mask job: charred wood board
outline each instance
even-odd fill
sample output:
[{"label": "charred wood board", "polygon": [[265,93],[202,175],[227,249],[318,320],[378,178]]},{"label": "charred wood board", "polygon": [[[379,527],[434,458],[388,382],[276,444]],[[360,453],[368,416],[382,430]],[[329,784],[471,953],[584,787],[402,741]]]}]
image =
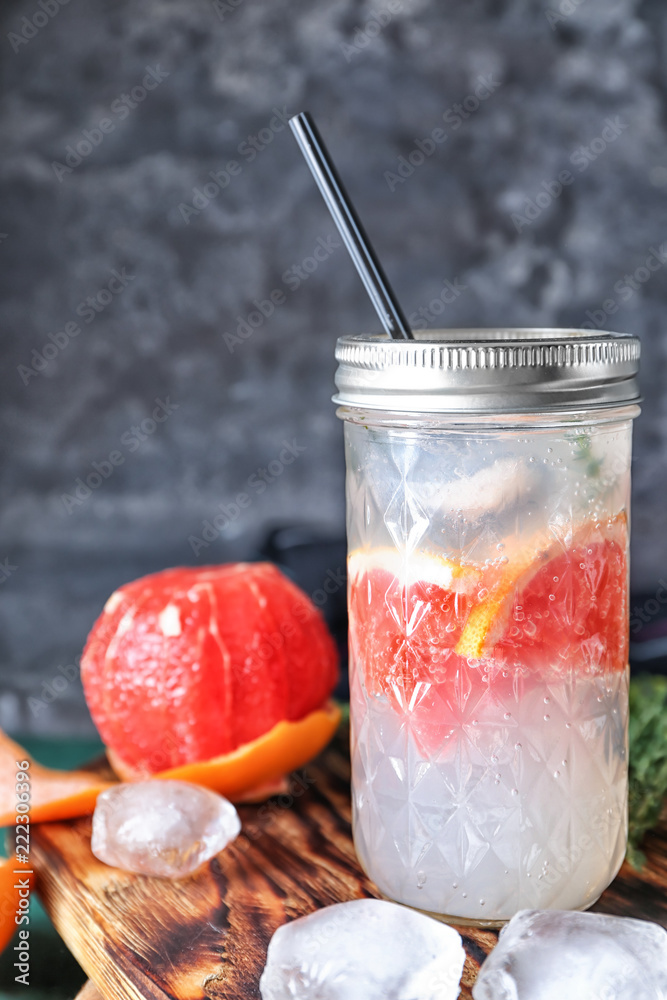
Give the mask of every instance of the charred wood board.
[{"label": "charred wood board", "polygon": [[[349,759],[344,741],[338,738],[319,759],[291,777],[290,792],[258,806],[240,806],[243,830],[237,841],[189,879],[174,881],[137,876],[108,867],[96,859],[90,852],[91,818],[34,827],[32,857],[37,873],[37,890],[56,928],[104,999],[124,1000],[259,1000],[259,982],[271,934],[284,922],[333,903],[380,894],[358,865],[350,830]],[[594,908],[601,912],[652,919],[667,926],[667,824],[646,839],[647,865],[640,874],[625,866]],[[467,954],[461,997],[468,1000],[480,965],[497,940],[495,931],[459,927]]]}]

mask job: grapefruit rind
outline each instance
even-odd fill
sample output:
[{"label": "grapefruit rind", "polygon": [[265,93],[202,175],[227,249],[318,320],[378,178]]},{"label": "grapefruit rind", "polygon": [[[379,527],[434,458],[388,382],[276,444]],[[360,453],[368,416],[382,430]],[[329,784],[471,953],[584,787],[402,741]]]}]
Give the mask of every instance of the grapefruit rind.
[{"label": "grapefruit rind", "polygon": [[[255,800],[274,794],[278,779],[305,764],[323,750],[335,733],[341,716],[340,708],[330,700],[325,705],[296,722],[282,721],[257,739],[213,760],[184,765],[149,776],[156,779],[179,779],[202,785],[234,799]],[[11,776],[0,782],[0,827],[15,823],[16,814],[13,776],[16,771],[15,761],[29,760],[31,785],[31,822],[56,821],[74,818],[92,813],[99,794],[116,783],[102,780],[94,772],[57,770],[44,767],[32,759],[28,753],[0,730],[0,775]],[[118,768],[128,780],[146,780],[146,775],[131,774],[125,764]]]},{"label": "grapefruit rind", "polygon": [[79,770],[63,771],[46,767],[33,760],[26,750],[0,730],[0,827],[16,823],[16,812],[15,776],[17,769],[16,762],[29,761],[30,793],[30,822],[35,823],[46,820],[62,820],[92,812],[99,793],[111,784],[93,773]]},{"label": "grapefruit rind", "polygon": [[19,888],[32,888],[35,878],[34,873],[28,870],[24,872],[22,864],[17,863],[16,857],[0,860],[0,953],[9,944],[18,928],[16,921],[16,915],[20,901]]},{"label": "grapefruit rind", "polygon": [[516,591],[526,584],[549,558],[550,542],[542,545],[530,546],[518,553],[506,563],[496,584],[490,588],[489,595],[473,607],[455,649],[455,654],[468,659],[480,659],[500,635],[509,615],[511,599]]},{"label": "grapefruit rind", "polygon": [[188,781],[206,787],[232,799],[239,795],[246,796],[262,784],[269,784],[305,764],[320,753],[333,737],[341,718],[340,708],[332,700],[320,709],[310,713],[299,721],[280,721],[268,732],[251,743],[239,747],[230,753],[208,761],[178,766],[155,774],[152,778]]},{"label": "grapefruit rind", "polygon": [[469,593],[480,580],[480,572],[478,568],[469,564],[463,564],[434,553],[423,552],[403,553],[399,550],[388,547],[355,549],[348,555],[348,577],[352,583],[377,570],[382,570],[396,579],[402,587],[422,582],[430,583],[443,589],[461,593]]}]

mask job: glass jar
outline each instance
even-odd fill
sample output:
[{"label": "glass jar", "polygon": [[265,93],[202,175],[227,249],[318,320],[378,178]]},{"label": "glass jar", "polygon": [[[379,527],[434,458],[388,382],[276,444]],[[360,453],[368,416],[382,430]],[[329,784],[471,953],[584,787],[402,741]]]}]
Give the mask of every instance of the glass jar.
[{"label": "glass jar", "polygon": [[345,421],[347,497],[353,828],[358,859],[384,896],[460,923],[496,925],[523,908],[585,909],[593,904],[620,868],[627,844],[628,548],[632,418],[638,414],[638,340],[622,335],[573,330],[423,331],[414,343],[387,341],[383,336],[344,337],[338,342],[338,413]]}]

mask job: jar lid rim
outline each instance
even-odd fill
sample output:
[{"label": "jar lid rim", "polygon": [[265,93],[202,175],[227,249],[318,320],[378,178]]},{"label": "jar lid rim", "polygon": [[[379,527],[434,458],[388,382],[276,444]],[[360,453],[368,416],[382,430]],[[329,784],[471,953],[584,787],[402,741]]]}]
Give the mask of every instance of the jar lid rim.
[{"label": "jar lid rim", "polygon": [[506,327],[416,331],[414,341],[391,341],[383,334],[357,334],[340,337],[337,344],[336,402],[343,405],[414,412],[503,412],[614,406],[640,400],[637,377],[640,353],[640,339],[628,334],[572,329]]}]

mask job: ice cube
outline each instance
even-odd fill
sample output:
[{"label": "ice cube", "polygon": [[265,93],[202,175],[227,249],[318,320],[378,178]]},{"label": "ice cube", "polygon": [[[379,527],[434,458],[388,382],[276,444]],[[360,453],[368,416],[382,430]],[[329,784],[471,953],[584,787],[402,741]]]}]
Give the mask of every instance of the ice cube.
[{"label": "ice cube", "polygon": [[538,910],[522,910],[501,931],[498,944],[483,965],[473,992],[474,1000],[667,1000],[667,932],[657,924],[641,920],[572,911]]},{"label": "ice cube", "polygon": [[373,899],[361,899],[326,907],[278,928],[269,945],[266,965],[260,981],[260,989],[263,1000],[380,1000],[456,1000],[465,957],[460,935],[452,928],[420,913],[389,902]]},{"label": "ice cube", "polygon": [[177,878],[188,875],[234,840],[242,827],[235,807],[222,796],[196,785],[177,780],[150,780],[136,783],[121,783],[99,794],[93,817],[91,849],[94,855],[108,865],[141,874]]}]

